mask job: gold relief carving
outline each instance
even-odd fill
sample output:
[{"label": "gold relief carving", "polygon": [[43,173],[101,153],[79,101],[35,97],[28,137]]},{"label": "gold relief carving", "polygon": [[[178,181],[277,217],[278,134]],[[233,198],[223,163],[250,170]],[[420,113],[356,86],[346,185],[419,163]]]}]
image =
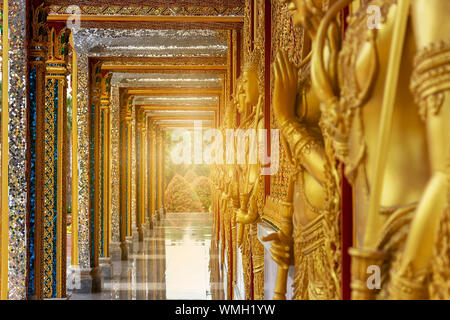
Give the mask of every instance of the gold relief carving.
[{"label": "gold relief carving", "polygon": [[[61,298],[65,296],[66,287],[65,283],[66,273],[66,256],[65,252],[66,242],[66,217],[65,213],[66,203],[66,191],[67,141],[67,132],[66,128],[67,118],[67,79],[67,49],[70,31],[63,29],[57,33],[54,29],[48,30],[44,24],[39,26],[41,36],[48,37],[46,43],[48,51],[45,62],[46,67],[45,78],[45,103],[43,124],[37,124],[37,130],[43,130],[42,134],[37,132],[37,139],[44,138],[42,142],[37,142],[37,146],[43,143],[44,151],[43,160],[40,155],[36,157],[39,172],[43,169],[43,181],[40,181],[43,188],[43,205],[44,235],[42,243],[37,245],[38,249],[42,244],[44,258],[42,274],[38,275],[37,282],[43,281],[43,288],[39,282],[36,287],[36,295],[41,298],[49,298],[54,297]],[[40,19],[45,20],[45,9],[40,8]],[[36,113],[40,114],[40,99],[38,98],[38,109]],[[55,48],[61,49],[56,57],[54,52]],[[53,290],[52,281],[56,281],[56,291]],[[40,201],[40,192],[37,191],[37,201]],[[33,50],[43,50],[43,48],[33,47]],[[37,229],[39,234],[41,226],[37,224]],[[42,79],[43,74],[39,74],[38,79]],[[38,260],[38,269],[42,263]],[[37,217],[39,224],[41,218]],[[35,41],[32,45],[38,45]],[[38,122],[41,117],[37,116]],[[53,250],[57,253],[55,257]],[[43,37],[38,40],[43,41]]]},{"label": "gold relief carving", "polygon": [[[312,63],[313,85],[323,104],[324,124],[333,140],[333,146],[337,157],[345,163],[347,174],[354,188],[354,201],[356,245],[352,252],[352,279],[353,299],[424,299],[448,296],[449,285],[448,246],[441,241],[448,240],[448,155],[450,137],[444,123],[449,123],[448,81],[449,45],[450,31],[433,28],[436,22],[447,19],[443,13],[450,9],[447,1],[411,1],[377,0],[367,1],[348,19],[349,25],[342,45],[330,46],[330,29],[341,9],[351,2],[342,0],[332,7],[320,26]],[[382,269],[383,279],[381,291],[370,292],[364,285],[368,277],[363,271],[370,265],[377,265]],[[367,31],[366,11],[369,5],[380,6],[382,17],[380,30]],[[337,57],[336,68],[325,71],[327,49],[330,57]]]},{"label": "gold relief carving", "polygon": [[58,80],[48,80],[46,88],[46,109],[44,123],[45,132],[49,134],[44,135],[47,142],[44,146],[44,174],[47,178],[45,182],[44,193],[44,233],[43,240],[45,244],[44,250],[42,278],[44,279],[43,284],[43,295],[46,299],[52,297],[53,291],[52,287],[53,279],[53,263],[56,258],[53,254],[54,242],[53,243],[54,233],[53,235],[55,220],[55,205],[54,200],[55,186],[57,182],[54,177],[56,176],[55,171],[54,155],[55,151],[55,115],[54,94],[55,82]]},{"label": "gold relief carving", "polygon": [[247,59],[247,57],[251,50],[252,46],[252,27],[253,29],[251,18],[252,13],[251,12],[251,2],[255,0],[245,0],[244,17],[244,22],[243,37],[244,41],[243,48],[244,53],[243,58],[245,62]]},{"label": "gold relief carving", "polygon": [[[221,223],[224,223],[225,239],[226,244],[225,248],[227,257],[228,272],[227,281],[229,299],[233,299],[234,291],[234,285],[236,284],[237,274],[236,270],[237,244],[237,237],[236,216],[234,199],[236,191],[235,190],[236,185],[235,182],[234,169],[233,165],[225,164],[219,166],[220,173],[219,188],[220,196],[222,200],[221,204],[220,213],[223,217]],[[226,130],[235,128],[235,117],[233,117],[234,109],[229,100],[224,111],[225,112],[222,125],[220,129],[223,135],[226,136]]]},{"label": "gold relief carving", "polygon": [[32,49],[39,49],[46,44],[47,40],[48,31],[47,18],[49,11],[49,7],[44,6],[44,2],[42,4],[32,10],[31,37],[31,42],[30,46]]},{"label": "gold relief carving", "polygon": [[47,63],[63,63],[68,64],[67,58],[68,60],[69,49],[70,29],[64,28],[58,32],[57,32],[55,28],[50,28],[48,35],[48,59]]},{"label": "gold relief carving", "polygon": [[[264,296],[264,248],[257,238],[256,227],[261,215],[264,204],[264,183],[261,174],[261,166],[259,162],[256,165],[250,164],[250,155],[253,151],[249,149],[250,144],[250,140],[245,144],[247,161],[245,165],[238,165],[234,168],[239,182],[239,207],[236,214],[236,220],[239,225],[238,244],[241,248],[243,258],[244,278],[247,299],[256,299],[261,300]],[[263,54],[259,49],[255,49],[247,58],[244,66],[242,78],[238,82],[234,103],[237,112],[240,114],[241,122],[238,128],[245,131],[250,129],[257,131],[265,128],[263,107],[264,103],[264,74],[261,67],[263,60]],[[237,196],[234,201],[237,202]]]},{"label": "gold relief carving", "polygon": [[[80,6],[81,12],[82,14],[93,15],[104,15],[151,16],[230,16],[234,16],[243,14],[243,10],[240,1],[236,1],[234,6],[227,5],[225,8],[218,3],[218,7],[206,6],[201,6],[205,3],[200,2],[195,5],[184,6],[180,7],[178,2],[169,3],[160,1],[159,5],[155,3],[149,7],[147,2],[142,1],[142,6],[132,6],[126,7],[113,5],[101,6],[93,6],[88,3]],[[69,6],[63,5],[53,5],[51,8],[51,14],[66,14]],[[173,7],[174,4],[177,7]]]},{"label": "gold relief carving", "polygon": [[[265,7],[268,2],[264,0],[254,0],[255,2],[255,10],[256,8],[255,17],[255,26],[254,24],[255,32],[254,30],[255,36],[255,48],[261,48],[261,49],[265,47]],[[264,67],[264,64],[261,64],[261,67]],[[264,84],[264,80],[262,83]],[[263,60],[261,61],[264,61],[264,57]]]},{"label": "gold relief carving", "polygon": [[[310,73],[308,52],[300,32],[296,32],[293,36],[298,42],[291,42],[284,40],[288,35],[281,32],[273,37],[280,42],[285,42],[286,49],[281,46],[274,62],[273,112],[275,119],[271,123],[280,127],[284,151],[279,176],[274,178],[275,188],[265,210],[265,220],[277,225],[278,232],[269,236],[263,240],[272,241],[271,255],[279,265],[274,299],[285,299],[287,272],[290,265],[295,265],[294,292],[294,299],[340,299],[341,295],[340,202],[340,178],[329,147],[329,138],[322,128],[320,108],[320,103],[310,85]],[[275,10],[281,12],[287,10],[293,17],[292,23],[299,27],[302,22],[307,29],[310,38],[315,39],[317,22],[325,14],[322,10],[324,3],[293,1],[281,1],[282,5],[287,2],[288,8],[276,5]],[[276,210],[277,205],[282,209],[278,211],[278,217],[270,217]],[[277,200],[273,197],[282,198]]]},{"label": "gold relief carving", "polygon": [[415,69],[412,77],[411,86],[411,91],[415,93],[415,101],[420,107],[420,114],[425,121],[428,113],[436,117],[440,112],[445,100],[447,92],[450,88],[450,38],[449,40],[434,44],[420,52],[415,59]]},{"label": "gold relief carving", "polygon": [[107,73],[102,76],[101,85],[101,96],[102,100],[104,100],[106,104],[110,106],[111,92],[111,79],[113,74],[111,73]]},{"label": "gold relief carving", "polygon": [[[282,49],[286,51],[290,59],[298,68],[303,59],[304,36],[303,29],[294,26],[286,4],[282,4],[281,1],[272,1],[272,56],[276,56],[277,50]],[[279,172],[271,177],[271,197],[283,201],[287,201],[290,176],[294,168],[287,158],[285,146],[281,143],[280,149]],[[278,210],[267,210],[264,215],[264,219],[278,227]],[[279,129],[280,127],[273,112],[271,112],[271,129]],[[273,82],[272,84],[271,92],[273,92]]]},{"label": "gold relief carving", "polygon": [[450,298],[450,177],[447,183],[448,194],[447,199],[447,207],[443,217],[440,222],[440,226],[437,243],[435,249],[432,265],[432,277],[430,287],[430,299],[449,300]]},{"label": "gold relief carving", "polygon": [[244,225],[244,237],[241,248],[242,254],[242,260],[244,277],[245,299],[248,300],[252,300],[253,296],[252,294],[253,288],[252,283],[253,285],[252,272],[252,239],[249,233],[249,225]]}]

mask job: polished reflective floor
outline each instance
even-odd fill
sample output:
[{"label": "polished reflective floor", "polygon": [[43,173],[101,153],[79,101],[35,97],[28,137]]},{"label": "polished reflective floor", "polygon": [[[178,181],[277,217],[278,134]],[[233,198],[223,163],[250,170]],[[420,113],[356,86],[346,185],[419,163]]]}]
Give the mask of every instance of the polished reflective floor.
[{"label": "polished reflective floor", "polygon": [[[113,261],[113,269],[112,276],[104,280],[104,289],[102,293],[94,294],[73,294],[70,299],[75,300],[174,300],[179,299],[198,300],[205,300],[212,299],[214,290],[214,299],[220,298],[223,287],[217,275],[212,275],[210,270],[217,270],[218,264],[218,256],[215,249],[211,250],[211,242],[213,219],[212,214],[200,213],[168,213],[154,228],[151,233],[147,234],[143,242],[133,244],[133,248],[128,261]],[[210,265],[215,264],[215,268]]]}]

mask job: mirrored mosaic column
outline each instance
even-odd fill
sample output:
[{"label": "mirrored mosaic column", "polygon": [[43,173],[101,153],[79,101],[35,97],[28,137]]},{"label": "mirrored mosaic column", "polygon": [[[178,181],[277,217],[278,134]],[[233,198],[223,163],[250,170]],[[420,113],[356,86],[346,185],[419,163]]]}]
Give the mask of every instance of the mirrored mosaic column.
[{"label": "mirrored mosaic column", "polygon": [[101,243],[100,239],[101,235],[100,217],[101,209],[101,198],[102,194],[101,185],[101,144],[101,103],[101,86],[102,80],[101,67],[101,63],[97,62],[91,62],[90,65],[90,117],[90,146],[89,155],[90,205],[89,231],[90,237],[90,267],[93,269],[94,273],[98,273],[99,261],[101,249]]},{"label": "mirrored mosaic column", "polygon": [[[8,297],[8,258],[9,254],[8,249],[9,236],[8,223],[8,210],[3,210],[3,206],[7,206],[8,202],[7,190],[8,184],[8,180],[4,170],[0,170],[1,174],[1,190],[0,213],[0,299],[5,301]],[[2,70],[1,101],[2,105],[1,114],[1,135],[0,142],[8,141],[8,131],[2,129],[8,126],[9,119],[8,90],[9,79],[8,64],[2,63],[9,60],[9,45],[8,36],[9,32],[8,27],[8,4],[6,1],[0,9],[1,13],[0,18],[2,27],[0,31],[2,39],[1,44],[2,62],[1,66]],[[1,168],[8,168],[8,143],[1,143]]]},{"label": "mirrored mosaic column", "polygon": [[149,229],[152,230],[153,228],[153,218],[155,209],[154,206],[155,205],[154,196],[155,192],[154,191],[155,186],[154,183],[155,170],[154,159],[154,146],[155,134],[154,127],[153,123],[149,117],[147,117],[147,160],[148,164],[147,179],[147,185],[148,211],[146,215],[148,220]]},{"label": "mirrored mosaic column", "polygon": [[46,63],[45,92],[45,107],[43,123],[44,136],[44,147],[42,152],[44,159],[43,165],[44,179],[43,184],[36,187],[43,187],[43,233],[42,237],[43,259],[42,290],[43,298],[62,298],[66,296],[66,240],[67,194],[66,181],[68,164],[67,149],[67,70],[68,44],[70,31],[65,28],[59,30],[52,27],[48,35],[48,59]]},{"label": "mirrored mosaic column", "polygon": [[120,150],[120,91],[118,86],[114,84],[114,78],[112,79],[111,98],[111,153],[110,151],[111,159],[111,237],[110,254],[112,259],[115,259],[116,253],[120,260],[120,182],[120,175],[121,177],[120,166],[121,159]]},{"label": "mirrored mosaic column", "polygon": [[99,143],[100,153],[100,195],[99,199],[100,213],[99,211],[100,219],[100,256],[103,261],[102,262],[107,264],[111,262],[107,260],[110,258],[109,246],[111,242],[111,137],[111,81],[112,73],[102,73],[101,90],[100,115],[100,139]]},{"label": "mirrored mosaic column", "polygon": [[28,103],[26,94],[28,81],[27,74],[27,0],[9,0],[3,2],[3,61],[10,62],[3,64],[2,99],[2,115],[1,120],[2,124],[1,145],[2,152],[1,183],[1,257],[1,298],[14,300],[27,299],[26,281],[28,263],[26,247],[27,243],[27,196],[28,188],[26,172],[27,140],[27,111]]},{"label": "mirrored mosaic column", "polygon": [[158,183],[157,187],[158,191],[157,204],[158,202],[158,217],[160,220],[162,209],[163,211],[163,192],[164,194],[163,186],[164,177],[163,179],[163,173],[164,151],[163,153],[164,147],[164,140],[165,133],[160,127],[157,132],[157,141],[158,167],[157,169]]},{"label": "mirrored mosaic column", "polygon": [[90,232],[89,225],[90,213],[89,209],[90,195],[90,134],[89,119],[90,115],[89,98],[89,67],[88,56],[82,51],[79,43],[77,43],[77,38],[74,34],[74,42],[78,59],[77,64],[77,108],[73,110],[78,120],[77,125],[77,142],[78,148],[77,152],[78,184],[77,191],[78,217],[77,221],[78,227],[78,260],[79,268],[85,273],[89,274],[90,270]]}]

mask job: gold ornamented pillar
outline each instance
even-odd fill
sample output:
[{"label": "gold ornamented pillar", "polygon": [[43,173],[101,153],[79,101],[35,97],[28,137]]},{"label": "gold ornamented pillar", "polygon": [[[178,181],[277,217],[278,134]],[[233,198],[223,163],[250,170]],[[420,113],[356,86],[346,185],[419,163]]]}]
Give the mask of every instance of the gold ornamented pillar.
[{"label": "gold ornamented pillar", "polygon": [[131,177],[130,173],[131,155],[131,139],[130,139],[132,115],[132,106],[131,101],[126,90],[121,92],[120,99],[120,106],[121,110],[120,119],[121,124],[120,127],[120,158],[121,156],[120,167],[121,174],[120,183],[120,236],[122,255],[122,260],[128,260],[128,250],[127,239],[131,234]]},{"label": "gold ornamented pillar", "polygon": [[72,190],[72,201],[71,205],[72,213],[72,226],[71,249],[71,266],[74,268],[79,268],[79,263],[78,230],[78,219],[79,215],[78,210],[78,185],[79,181],[78,162],[78,101],[78,56],[74,46],[73,32],[70,36],[70,43],[72,50],[72,103],[72,178]]},{"label": "gold ornamented pillar", "polygon": [[158,220],[160,220],[161,214],[161,210],[163,207],[163,167],[164,158],[163,151],[164,133],[161,128],[157,128],[157,166],[157,172],[158,170],[157,177],[157,188],[158,192],[157,199]]},{"label": "gold ornamented pillar", "polygon": [[37,201],[43,201],[43,222],[42,244],[43,264],[41,272],[42,280],[42,292],[37,295],[43,298],[64,298],[66,294],[66,239],[67,195],[66,182],[68,162],[67,151],[67,59],[69,35],[70,31],[65,28],[58,30],[51,28],[48,33],[48,54],[46,64],[45,87],[45,108],[43,112],[43,123],[37,122],[37,131],[44,130],[36,139],[42,138],[43,148],[35,151],[43,154],[36,163],[36,167],[43,172],[43,184],[37,184],[36,188],[43,188],[42,198]]},{"label": "gold ornamented pillar", "polygon": [[29,206],[29,245],[28,249],[30,260],[29,258],[28,274],[29,282],[27,296],[39,299],[43,298],[44,255],[43,242],[44,193],[45,177],[44,173],[45,161],[43,152],[35,152],[38,150],[44,150],[45,142],[44,122],[46,102],[46,83],[45,79],[47,54],[48,28],[46,21],[46,17],[49,10],[42,5],[33,9],[32,14],[31,39],[29,49],[30,60],[29,65],[30,94],[29,98],[30,104],[29,128],[30,136],[30,151],[27,158],[30,165],[29,169],[27,173],[30,191],[28,200]]},{"label": "gold ornamented pillar", "polygon": [[99,146],[100,156],[100,187],[99,191],[100,195],[99,203],[100,209],[99,215],[100,231],[100,263],[102,267],[102,270],[110,270],[111,266],[111,263],[109,247],[111,242],[111,83],[112,73],[102,73],[101,88],[100,115],[100,128],[99,126],[100,134]]},{"label": "gold ornamented pillar", "polygon": [[148,116],[146,122],[147,130],[146,128],[147,139],[146,143],[147,149],[147,183],[146,181],[147,186],[147,190],[148,212],[146,213],[146,217],[147,221],[146,224],[149,230],[153,230],[153,219],[152,219],[154,212],[154,205],[153,196],[154,198],[153,179],[154,175],[153,164],[154,160],[153,159],[153,140],[155,139],[152,128],[152,122]]},{"label": "gold ornamented pillar", "polygon": [[151,120],[149,125],[150,137],[150,157],[151,161],[150,174],[151,184],[150,182],[151,194],[151,198],[150,211],[153,223],[155,220],[155,216],[157,208],[157,155],[156,157],[157,149],[157,144],[156,139],[157,141],[156,129],[155,125]]},{"label": "gold ornamented pillar", "polygon": [[90,120],[89,169],[90,188],[89,192],[90,204],[89,210],[90,258],[91,275],[94,280],[92,291],[96,292],[101,290],[101,270],[99,267],[99,262],[101,250],[101,215],[102,209],[101,202],[102,192],[101,188],[102,184],[101,173],[101,120],[101,92],[102,82],[101,63],[93,61],[90,65],[90,75],[91,79],[90,86],[90,97],[89,101],[90,109]]}]

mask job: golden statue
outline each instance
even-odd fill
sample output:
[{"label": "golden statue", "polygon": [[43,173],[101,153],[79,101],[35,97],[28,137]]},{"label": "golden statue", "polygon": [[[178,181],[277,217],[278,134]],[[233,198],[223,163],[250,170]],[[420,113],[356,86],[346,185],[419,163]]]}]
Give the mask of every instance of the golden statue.
[{"label": "golden statue", "polygon": [[[224,173],[223,180],[225,185],[224,194],[224,200],[225,202],[223,214],[225,215],[225,222],[226,226],[225,229],[227,241],[228,273],[228,287],[229,299],[234,299],[234,285],[236,284],[237,274],[236,260],[237,254],[237,235],[236,212],[239,207],[239,198],[238,187],[236,183],[235,164],[226,162],[223,166]],[[222,130],[222,134],[225,138],[227,130],[233,130],[235,127],[235,122],[236,116],[234,104],[234,98],[228,104],[226,108],[224,122]]]},{"label": "golden statue", "polygon": [[[237,88],[236,108],[242,119],[238,128],[242,133],[248,130],[253,130],[254,136],[250,135],[248,143],[245,143],[245,151],[246,159],[245,164],[238,164],[235,171],[236,177],[239,181],[239,208],[236,214],[236,220],[240,225],[238,241],[242,251],[244,272],[244,280],[246,287],[246,298],[251,300],[252,294],[255,300],[264,300],[264,247],[258,239],[257,234],[257,223],[260,219],[258,208],[258,200],[264,190],[263,177],[261,174],[261,167],[257,158],[258,152],[257,147],[258,132],[265,129],[263,103],[263,97],[260,87],[259,72],[261,56],[261,52],[256,48],[250,55],[244,66],[242,77]],[[256,161],[252,161],[253,156]],[[253,144],[251,140],[257,144]]]},{"label": "golden statue", "polygon": [[[349,24],[342,45],[330,46],[330,36],[343,8],[351,4],[352,0],[339,0],[327,13],[321,22],[313,51],[312,76],[314,91],[323,103],[322,108],[326,131],[333,139],[333,146],[337,156],[345,165],[346,175],[352,184],[354,192],[355,244],[352,250],[352,294],[354,299],[409,299],[450,298],[449,206],[450,102],[447,98],[450,90],[450,26],[447,22],[450,6],[449,0],[386,0],[356,1],[352,3],[353,14],[347,20]],[[381,286],[370,286],[368,270],[381,270]],[[367,13],[369,8],[379,8],[380,17],[370,23]],[[330,60],[326,69],[324,56],[330,56]]]},{"label": "golden statue", "polygon": [[[290,160],[297,169],[291,179],[287,202],[281,204],[281,209],[283,222],[279,232],[268,236],[263,240],[272,242],[271,254],[274,260],[279,264],[280,272],[285,273],[284,277],[278,276],[274,299],[285,299],[287,270],[291,264],[295,264],[294,299],[341,299],[340,223],[339,177],[327,151],[328,137],[323,134],[320,125],[320,104],[310,84],[310,71],[308,57],[304,61],[299,83],[299,71],[289,60],[286,54],[280,51],[274,64],[275,82],[273,97],[273,110],[281,131],[282,140]],[[287,4],[289,12],[293,14],[293,21],[296,26],[303,26],[310,37],[314,41],[319,22],[323,15],[323,1],[280,1]]]}]

